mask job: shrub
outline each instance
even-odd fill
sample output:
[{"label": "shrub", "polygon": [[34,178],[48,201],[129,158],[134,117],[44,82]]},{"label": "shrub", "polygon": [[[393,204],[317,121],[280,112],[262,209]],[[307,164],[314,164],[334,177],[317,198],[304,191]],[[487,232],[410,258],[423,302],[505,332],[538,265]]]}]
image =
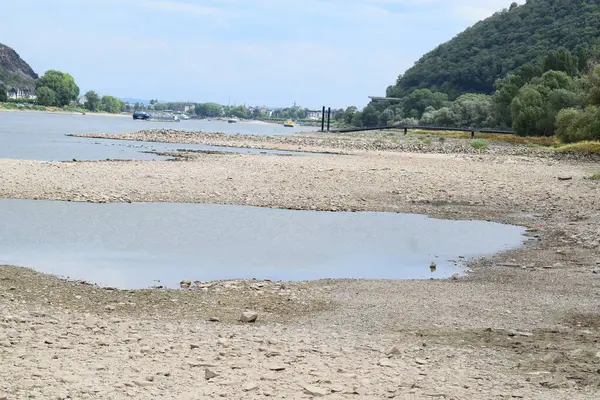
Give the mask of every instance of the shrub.
[{"label": "shrub", "polygon": [[560,140],[566,143],[571,143],[581,141],[589,141],[600,140],[600,108],[593,106],[589,106],[583,110],[575,109],[569,109],[561,110],[558,115],[556,121],[556,133]]},{"label": "shrub", "polygon": [[489,146],[489,144],[487,140],[481,139],[475,139],[471,141],[471,147],[473,147],[475,149],[487,149]]}]

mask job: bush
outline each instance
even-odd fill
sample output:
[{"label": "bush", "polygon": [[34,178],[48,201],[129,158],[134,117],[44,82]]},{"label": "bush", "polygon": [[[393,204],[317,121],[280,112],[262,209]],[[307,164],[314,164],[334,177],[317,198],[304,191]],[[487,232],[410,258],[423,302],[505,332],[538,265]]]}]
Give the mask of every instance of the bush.
[{"label": "bush", "polygon": [[566,109],[560,111],[556,119],[556,133],[560,140],[565,143],[571,143],[581,141],[593,141],[600,140],[600,108],[593,106],[589,106],[583,110],[575,109]]},{"label": "bush", "polygon": [[489,146],[489,142],[483,139],[475,139],[471,141],[471,147],[473,147],[475,149],[487,149]]}]

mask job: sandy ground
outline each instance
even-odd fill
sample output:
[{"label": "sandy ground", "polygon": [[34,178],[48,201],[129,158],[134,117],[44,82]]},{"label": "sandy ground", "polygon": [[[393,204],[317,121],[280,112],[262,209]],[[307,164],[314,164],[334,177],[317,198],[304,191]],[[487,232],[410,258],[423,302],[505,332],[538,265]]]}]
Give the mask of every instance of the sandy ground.
[{"label": "sandy ground", "polygon": [[[334,399],[429,398],[468,399],[595,399],[600,397],[600,182],[586,179],[600,168],[596,163],[555,159],[519,150],[439,154],[362,151],[360,142],[354,147],[346,143],[343,156],[285,156],[222,154],[186,154],[184,161],[47,162],[0,160],[0,197],[90,201],[168,201],[240,204],[300,209],[414,212],[448,218],[477,218],[528,226],[530,239],[522,249],[470,262],[472,273],[463,278],[439,281],[335,280],[299,283],[246,281],[194,284],[186,290],[121,291],[64,281],[18,267],[0,267],[0,399],[41,398],[139,399],[278,398],[301,399],[319,397]],[[237,320],[244,310],[258,311],[257,323],[243,323]]]}]

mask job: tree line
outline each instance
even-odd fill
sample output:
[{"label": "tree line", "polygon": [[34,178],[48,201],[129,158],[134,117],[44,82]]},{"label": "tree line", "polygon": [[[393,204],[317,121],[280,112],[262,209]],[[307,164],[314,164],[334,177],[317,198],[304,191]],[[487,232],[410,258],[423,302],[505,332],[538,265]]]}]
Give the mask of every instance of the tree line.
[{"label": "tree line", "polygon": [[545,57],[525,65],[495,82],[493,94],[466,93],[451,101],[446,93],[423,89],[414,90],[399,101],[384,100],[370,103],[360,112],[353,106],[336,114],[336,118],[345,124],[360,127],[397,124],[457,127],[513,129],[520,136],[551,136],[556,134],[566,141],[600,139],[599,119],[600,91],[600,65],[593,62],[596,58],[590,59],[587,64],[582,64],[579,57],[564,49],[551,52]]}]

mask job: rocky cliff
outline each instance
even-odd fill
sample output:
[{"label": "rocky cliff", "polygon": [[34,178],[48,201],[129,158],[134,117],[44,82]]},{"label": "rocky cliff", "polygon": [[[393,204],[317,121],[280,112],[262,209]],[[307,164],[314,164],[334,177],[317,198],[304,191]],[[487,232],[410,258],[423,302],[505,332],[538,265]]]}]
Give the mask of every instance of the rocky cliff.
[{"label": "rocky cliff", "polygon": [[25,61],[21,59],[17,52],[11,48],[1,43],[0,44],[0,82],[2,82],[9,87],[17,87],[23,89],[31,89],[35,88],[35,81],[39,77]]}]

